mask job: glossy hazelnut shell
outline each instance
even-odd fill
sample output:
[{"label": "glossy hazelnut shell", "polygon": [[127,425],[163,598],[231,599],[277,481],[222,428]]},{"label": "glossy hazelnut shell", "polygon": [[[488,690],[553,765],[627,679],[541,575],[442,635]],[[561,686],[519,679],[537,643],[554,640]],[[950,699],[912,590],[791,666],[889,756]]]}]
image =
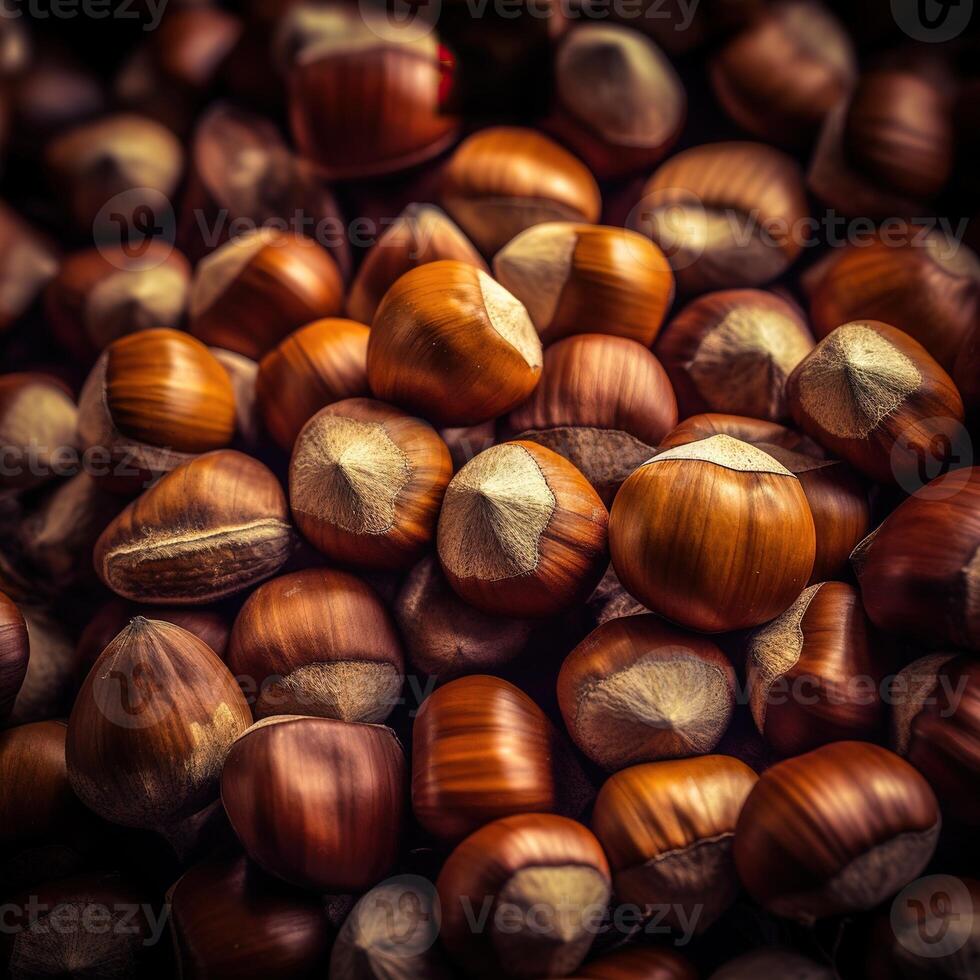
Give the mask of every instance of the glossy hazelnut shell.
[{"label": "glossy hazelnut shell", "polygon": [[556,734],[543,712],[529,697],[509,682],[485,674],[457,679],[436,689],[421,705],[413,729],[412,804],[416,819],[427,832],[443,841],[457,841],[492,820],[518,813],[554,811],[558,804],[557,788],[552,763]]},{"label": "glossy hazelnut shell", "polygon": [[29,645],[27,627],[23,616],[15,603],[5,593],[0,593],[0,722],[4,722],[12,708],[27,671],[29,653]]},{"label": "glossy hazelnut shell", "polygon": [[701,906],[695,927],[700,931],[708,927],[736,898],[738,882],[732,857],[733,837],[740,810],[758,778],[748,766],[729,756],[710,755],[681,760],[649,763],[624,769],[607,780],[597,798],[591,825],[609,857],[617,900],[644,907],[670,902],[667,920],[675,924],[678,908],[692,911]]},{"label": "glossy hazelnut shell", "polygon": [[813,585],[846,575],[851,554],[870,529],[871,515],[867,482],[845,462],[835,459],[824,459],[761,441],[758,446],[781,463],[797,477],[807,498],[814,524],[816,537],[815,559],[810,581]]},{"label": "glossy hazelnut shell", "polygon": [[107,344],[123,334],[156,327],[179,327],[184,316],[191,275],[190,265],[185,257],[167,244],[152,241],[138,258],[127,255],[122,247],[103,244],[97,249],[87,249],[67,255],[53,280],[47,284],[44,294],[45,311],[57,340],[72,356],[90,363]]},{"label": "glossy hazelnut shell", "polygon": [[980,261],[965,243],[956,244],[940,235],[923,236],[911,230],[905,234],[912,241],[899,247],[879,237],[861,246],[846,246],[810,290],[810,310],[814,331],[821,339],[842,324],[867,319],[885,322],[908,334],[924,346],[946,371],[950,372],[975,323],[980,322]]},{"label": "glossy hazelnut shell", "polygon": [[287,559],[293,542],[285,496],[275,476],[260,462],[234,450],[222,450],[199,457],[173,471],[131,503],[104,531],[95,546],[94,563],[101,580],[114,592],[133,601],[166,604],[203,604],[242,590],[275,573]]},{"label": "glossy hazelnut shell", "polygon": [[957,358],[954,371],[954,379],[962,395],[967,408],[972,417],[980,411],[980,321],[977,326],[968,337],[961,349]]},{"label": "glossy hazelnut shell", "polygon": [[945,464],[946,447],[959,444],[965,407],[952,379],[916,340],[890,325],[876,321],[861,321],[837,327],[798,365],[787,381],[786,390],[789,406],[796,424],[826,449],[878,483],[919,486],[931,466]]},{"label": "glossy hazelnut shell", "polygon": [[430,204],[412,203],[390,224],[364,257],[349,291],[346,307],[349,317],[370,325],[386,292],[403,274],[420,265],[446,259],[462,261],[488,272],[486,263],[458,226],[439,208]]},{"label": "glossy hazelnut shell", "polygon": [[60,839],[77,824],[82,808],[69,783],[65,758],[66,724],[58,719],[31,723],[0,731],[0,772],[5,790],[0,802],[0,844],[6,854],[34,844],[47,845]]},{"label": "glossy hazelnut shell", "polygon": [[759,730],[779,756],[796,756],[832,741],[852,740],[876,741],[882,735],[886,710],[879,691],[889,666],[886,647],[867,620],[858,591],[843,582],[825,582],[805,590],[785,614],[760,629],[748,640],[748,688],[750,705]]},{"label": "glossy hazelnut shell", "polygon": [[778,4],[725,42],[710,61],[710,79],[715,95],[729,116],[745,130],[768,142],[805,146],[815,137],[826,114],[848,94],[856,78],[856,60],[849,34],[824,5],[808,0],[793,0]]},{"label": "glossy hazelnut shell", "polygon": [[324,178],[335,179],[383,175],[422,163],[452,144],[459,121],[447,111],[441,99],[452,69],[435,43],[392,44],[376,36],[373,45],[344,50],[340,45],[319,57],[301,58],[291,69],[288,77],[290,120],[293,136],[303,156],[313,161]]},{"label": "glossy hazelnut shell", "polygon": [[505,413],[528,396],[539,381],[542,361],[540,342],[522,305],[487,275],[474,267],[456,260],[445,260],[421,266],[403,275],[387,292],[374,318],[368,344],[367,363],[368,380],[374,396],[422,416],[437,426],[462,426],[478,424]]},{"label": "glossy hazelnut shell", "polygon": [[404,568],[414,564],[434,538],[441,502],[452,472],[450,453],[434,429],[423,421],[382,402],[364,398],[344,400],[327,406],[306,423],[295,443],[289,469],[290,503],[296,525],[316,548],[335,561],[360,567],[390,569]]},{"label": "glossy hazelnut shell", "polygon": [[559,613],[590,595],[606,568],[608,514],[598,494],[575,466],[563,457],[533,442],[521,440],[493,447],[473,459],[449,483],[440,514],[436,542],[442,570],[458,595],[485,613],[517,617],[542,617]]},{"label": "glossy hazelnut shell", "polygon": [[[400,690],[403,670],[401,644],[390,616],[375,591],[358,577],[341,571],[314,568],[280,576],[260,586],[249,596],[237,617],[230,638],[227,661],[234,676],[254,682],[260,691],[253,708],[256,718],[293,713],[339,718],[345,721],[381,722],[388,715]],[[271,690],[264,686],[274,680]]]},{"label": "glossy hazelnut shell", "polygon": [[185,980],[204,980],[209,977],[236,977],[242,980],[261,980],[273,971],[287,980],[300,980],[326,965],[330,940],[327,916],[320,897],[288,888],[263,873],[244,857],[211,858],[185,871],[168,893],[171,916],[169,925],[181,973]]},{"label": "glossy hazelnut shell", "polygon": [[230,350],[258,360],[292,331],[317,319],[338,315],[342,307],[343,285],[337,265],[327,252],[315,242],[299,235],[261,229],[227,243],[198,264],[192,286],[189,313],[189,331],[206,344]]},{"label": "glossy hazelnut shell", "polygon": [[638,763],[712,752],[727,728],[734,707],[735,675],[731,663],[709,638],[683,632],[648,614],[615,618],[597,627],[565,658],[558,676],[557,695],[567,730],[582,752],[606,770],[615,771]]},{"label": "glossy hazelnut shell", "polygon": [[625,338],[600,334],[582,334],[562,340],[545,349],[542,379],[529,398],[503,419],[502,432],[540,443],[558,452],[580,469],[604,499],[610,501],[624,478],[638,465],[650,458],[663,437],[677,424],[677,406],[668,377],[655,356],[646,347]]},{"label": "glossy hazelnut shell", "polygon": [[[519,938],[505,930],[498,933],[492,924],[487,933],[475,935],[466,915],[467,908],[478,908],[490,897],[494,902],[519,901],[531,890],[537,900],[534,907],[557,909],[560,901],[576,916],[586,916],[585,902],[604,905],[609,893],[609,867],[601,846],[592,833],[580,823],[553,814],[520,814],[497,820],[475,831],[455,848],[442,867],[436,884],[442,909],[441,941],[455,960],[477,975],[488,976],[520,969],[520,975],[564,974],[578,965],[593,940],[583,922],[581,934],[572,925],[566,934],[555,935],[556,930],[521,929]],[[552,887],[547,881],[547,875],[568,875],[563,884],[560,879]],[[529,887],[520,876],[540,876],[540,880]]]},{"label": "glossy hazelnut shell", "polygon": [[[731,142],[699,145],[685,150],[663,163],[645,185],[631,225],[653,237],[672,261],[679,289],[688,294],[711,290],[760,286],[782,274],[798,256],[802,247],[792,232],[809,216],[802,176],[795,162],[782,152],[759,143]],[[663,214],[669,236],[656,232],[657,214]],[[770,241],[760,237],[758,227],[771,228]],[[688,226],[704,239],[689,239]],[[669,230],[680,220],[681,234]]]},{"label": "glossy hazelnut shell", "polygon": [[522,230],[544,221],[581,221],[594,223],[600,219],[601,199],[595,179],[584,164],[553,141],[534,130],[514,127],[490,127],[472,135],[462,142],[447,162],[442,176],[441,203],[485,256],[493,255]]},{"label": "glossy hazelnut shell", "polygon": [[892,633],[908,635],[929,642],[947,643],[970,650],[980,650],[980,609],[977,602],[980,573],[980,468],[971,467],[936,478],[922,491],[901,503],[879,528],[869,544],[859,575],[863,602],[870,618],[879,628]]},{"label": "glossy hazelnut shell", "polygon": [[686,119],[687,101],[685,90],[670,61],[653,42],[632,28],[611,24],[587,23],[573,27],[562,38],[555,53],[554,70],[555,107],[544,125],[560,140],[574,150],[600,179],[619,177],[653,166],[667,154],[682,131]]},{"label": "glossy hazelnut shell", "polygon": [[836,742],[778,764],[764,772],[743,807],[735,833],[735,860],[741,880],[754,899],[774,913],[806,923],[826,916],[871,909],[920,874],[933,853],[940,823],[939,807],[926,781],[910,765],[883,748],[864,742]]},{"label": "glossy hazelnut shell", "polygon": [[320,891],[362,891],[377,882],[394,864],[398,847],[404,795],[404,757],[397,739],[388,728],[322,718],[279,716],[254,725],[231,748],[221,776],[221,797],[230,821],[250,858],[270,873],[296,885]]},{"label": "glossy hazelnut shell", "polygon": [[583,980],[697,980],[697,972],[692,964],[681,954],[669,948],[652,946],[631,945],[604,954],[580,966],[575,975]]},{"label": "glossy hazelnut shell", "polygon": [[257,402],[266,427],[281,449],[290,452],[299,433],[310,418],[326,405],[348,398],[362,397],[369,394],[366,372],[366,358],[369,328],[352,320],[329,318],[315,321],[291,333],[261,360],[256,383]]},{"label": "glossy hazelnut shell", "polygon": [[708,412],[747,416],[775,422],[789,417],[785,393],[786,379],[814,345],[806,319],[795,305],[767,291],[745,289],[714,292],[694,300],[672,319],[659,337],[654,350],[670,377],[682,417]]},{"label": "glossy hazelnut shell", "polygon": [[82,685],[69,718],[66,751],[69,778],[74,791],[89,808],[112,822],[174,835],[177,827],[216,800],[222,763],[233,742],[251,723],[251,713],[240,688],[222,661],[198,637],[172,624],[137,617],[109,644]]},{"label": "glossy hazelnut shell", "polygon": [[524,230],[495,254],[493,265],[495,278],[525,304],[545,346],[572,334],[601,333],[624,337],[650,347],[674,298],[674,277],[669,262],[657,246],[645,236],[624,228],[548,221]]},{"label": "glossy hazelnut shell", "polygon": [[[799,481],[779,463],[760,450],[726,436],[716,437],[664,452],[634,472],[622,486],[613,507],[610,522],[610,548],[614,569],[627,590],[653,611],[683,626],[707,632],[718,632],[758,625],[781,613],[801,591],[811,574],[815,552],[815,531],[810,509]],[[734,538],[730,532],[733,525],[746,530]]]},{"label": "glossy hazelnut shell", "polygon": [[782,424],[754,418],[723,413],[701,413],[684,419],[660,441],[659,448],[666,449],[686,444],[717,435],[727,435],[749,444],[773,446],[821,460],[824,455],[819,446],[803,434]]},{"label": "glossy hazelnut shell", "polygon": [[499,669],[519,656],[530,639],[533,623],[528,620],[487,615],[465,602],[453,591],[442,572],[436,556],[424,557],[408,574],[392,606],[405,647],[407,658],[415,669],[444,681],[461,675]]},{"label": "glossy hazelnut shell", "polygon": [[[975,792],[977,774],[980,769],[980,752],[977,747],[980,736],[980,670],[976,661],[965,655],[944,658],[934,672],[922,667],[923,677],[931,677],[931,682],[919,692],[917,679],[912,680],[915,710],[900,710],[898,704],[894,713],[896,750],[928,780],[947,815],[968,826],[980,826],[980,803]],[[906,669],[914,674],[921,660]]]},{"label": "glossy hazelnut shell", "polygon": [[235,425],[235,396],[227,371],[200,342],[180,331],[162,328],[141,331],[117,339],[108,347],[104,379],[106,409],[113,425],[122,435],[143,443],[164,447],[180,453],[197,454],[224,447],[233,437]]},{"label": "glossy hazelnut shell", "polygon": [[915,199],[930,199],[942,189],[952,170],[954,137],[951,106],[941,88],[926,78],[907,71],[886,70],[869,71],[861,77],[847,110],[844,133],[847,154],[868,180]]}]

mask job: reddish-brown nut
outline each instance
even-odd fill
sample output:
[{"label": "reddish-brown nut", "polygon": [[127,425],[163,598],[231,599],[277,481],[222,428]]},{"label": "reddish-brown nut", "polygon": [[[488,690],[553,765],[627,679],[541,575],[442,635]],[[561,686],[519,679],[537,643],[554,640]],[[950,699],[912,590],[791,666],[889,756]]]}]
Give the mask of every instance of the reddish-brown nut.
[{"label": "reddish-brown nut", "polygon": [[773,913],[805,923],[833,915],[872,909],[919,875],[933,855],[940,828],[939,806],[927,782],[913,767],[886,749],[864,742],[836,742],[778,764],[764,772],[745,803],[736,827],[734,852],[738,875],[753,898]]},{"label": "reddish-brown nut", "polygon": [[974,416],[980,413],[980,319],[976,327],[968,337],[960,350],[954,369],[954,377],[969,412]]},{"label": "reddish-brown nut", "polygon": [[980,321],[980,258],[964,243],[957,243],[939,231],[927,232],[909,227],[896,243],[880,232],[871,242],[847,245],[809,285],[810,312],[816,336],[825,337],[841,324],[867,319],[885,322],[907,333],[924,346],[946,371],[950,371],[973,326]]},{"label": "reddish-brown nut", "polygon": [[786,397],[795,422],[824,448],[848,461],[854,468],[880,483],[898,483],[911,491],[926,481],[929,473],[951,465],[950,455],[963,436],[964,405],[951,378],[917,341],[894,327],[875,321],[859,321],[840,326],[818,343],[816,347],[795,369],[786,383]]},{"label": "reddish-brown nut", "polygon": [[58,271],[58,258],[52,245],[32,228],[14,211],[0,201],[0,288],[0,333],[6,331],[30,308],[46,284]]},{"label": "reddish-brown nut", "polygon": [[660,441],[660,449],[672,448],[718,435],[728,435],[745,443],[778,447],[817,459],[822,459],[824,455],[819,446],[805,435],[778,423],[754,418],[718,413],[701,413],[690,417],[682,421]]},{"label": "reddish-brown nut", "polygon": [[773,421],[788,418],[785,390],[786,379],[815,345],[804,316],[794,304],[762,290],[728,290],[705,295],[688,304],[667,326],[658,339],[655,349],[671,380],[682,417],[705,412],[726,413]]},{"label": "reddish-brown nut", "polygon": [[453,471],[448,449],[431,426],[389,405],[368,399],[349,399],[323,408],[305,425],[295,443],[289,470],[290,505],[298,528],[316,548],[338,562],[371,568],[405,568],[417,561],[434,537],[443,496]]},{"label": "reddish-brown nut", "polygon": [[731,663],[711,639],[677,629],[648,614],[611,619],[593,630],[565,659],[558,676],[557,695],[567,730],[581,751],[609,772],[639,763],[710,753],[726,731],[734,708],[736,679]]},{"label": "reddish-brown nut", "polygon": [[328,187],[315,176],[310,165],[293,154],[273,121],[224,102],[211,106],[199,119],[189,148],[190,174],[179,215],[177,242],[194,262],[235,236],[262,226],[290,227],[308,234],[328,251],[346,280],[351,268],[350,244],[339,207]]},{"label": "reddish-brown nut", "polygon": [[601,333],[627,337],[650,347],[674,298],[674,277],[666,257],[649,238],[627,229],[565,222],[544,222],[521,232],[496,254],[493,263],[495,278],[524,304],[545,346],[570,334]]},{"label": "reddish-brown nut", "polygon": [[262,463],[237,451],[224,450],[203,455],[175,469],[135,500],[107,527],[96,543],[93,559],[99,578],[117,594],[136,602],[183,605],[203,604],[239,592],[274,574],[287,561],[293,540],[285,497],[277,479]]},{"label": "reddish-brown nut", "polygon": [[606,542],[608,514],[599,496],[580,472],[563,457],[533,442],[517,441],[490,448],[464,466],[448,485],[439,519],[436,543],[442,568],[454,590],[468,602],[487,613],[521,617],[542,617],[558,613],[589,596],[604,572],[608,556]]},{"label": "reddish-brown nut", "polygon": [[[441,941],[452,957],[473,976],[500,977],[563,976],[575,970],[589,950],[603,918],[610,893],[609,865],[597,839],[585,826],[572,820],[551,814],[520,814],[499,819],[477,830],[458,845],[445,862],[436,883],[442,912]],[[487,928],[475,930],[471,910],[488,907]]]},{"label": "reddish-brown nut", "polygon": [[748,641],[748,694],[757,729],[781,756],[798,755],[832,741],[852,739],[874,741],[882,735],[885,712],[881,686],[890,663],[865,614],[857,590],[842,582],[826,582],[807,588],[786,612],[754,633]]},{"label": "reddish-brown nut", "polygon": [[444,150],[455,140],[459,124],[446,103],[452,89],[455,62],[432,31],[420,31],[380,12],[347,10],[333,6],[318,18],[315,6],[295,7],[297,17],[290,24],[288,14],[279,37],[280,52],[288,56],[288,94],[291,129],[300,151],[329,179],[360,178],[390,173],[422,163]]},{"label": "reddish-brown nut", "polygon": [[630,945],[605,954],[580,966],[575,976],[581,980],[698,980],[698,975],[693,965],[681,954],[668,947]]},{"label": "reddish-brown nut", "polygon": [[220,347],[258,359],[294,330],[317,319],[337,315],[343,306],[343,284],[336,263],[318,243],[300,235],[269,228],[258,228],[230,241],[201,260],[195,271],[189,306],[189,330],[208,345]]},{"label": "reddish-brown nut", "polygon": [[91,668],[111,641],[137,616],[170,623],[181,628],[198,637],[220,658],[224,660],[231,627],[230,620],[222,613],[212,609],[152,607],[144,606],[115,597],[105,602],[95,613],[85,626],[75,647],[74,668],[77,685],[81,685]]},{"label": "reddish-brown nut", "polygon": [[30,653],[26,672],[7,720],[7,724],[17,726],[35,722],[65,717],[71,704],[73,642],[64,622],[55,616],[50,608],[22,604],[20,608],[26,623]]},{"label": "reddish-brown nut", "polygon": [[113,462],[113,476],[165,473],[200,454],[229,445],[235,433],[235,398],[230,378],[224,367],[202,343],[181,330],[156,328],[122,336],[108,345],[89,374],[79,398],[78,436],[85,450],[107,454]]},{"label": "reddish-brown nut", "polygon": [[801,253],[800,226],[809,214],[802,178],[796,163],[786,154],[763,144],[747,142],[704,144],[684,150],[660,166],[644,187],[642,197],[632,213],[632,226],[650,236],[669,258],[680,288],[687,293],[762,285],[783,273]]},{"label": "reddish-brown nut", "polygon": [[230,12],[206,5],[192,5],[182,9],[170,8],[143,44],[136,47],[124,62],[115,80],[115,94],[120,102],[128,108],[148,115],[164,123],[178,133],[184,132],[193,119],[194,113],[203,99],[214,86],[224,63],[240,39],[243,25],[239,18]]},{"label": "reddish-brown nut", "polygon": [[869,531],[871,518],[868,489],[864,480],[842,460],[817,458],[811,455],[762,442],[756,444],[797,477],[807,499],[814,522],[816,545],[814,564],[810,579],[811,585],[846,575],[849,559],[855,548]]},{"label": "reddish-brown nut", "polygon": [[793,980],[835,980],[837,972],[829,966],[819,963],[804,956],[791,949],[763,947],[737,957],[711,974],[710,980],[758,980],[765,977],[793,978]]},{"label": "reddish-brown nut", "polygon": [[651,457],[663,436],[677,424],[677,406],[668,377],[655,356],[646,347],[622,337],[599,334],[583,334],[561,340],[545,350],[542,379],[529,398],[502,420],[501,432],[537,443],[563,455],[581,471],[608,505],[624,479],[640,464]]},{"label": "reddish-brown nut", "polygon": [[879,183],[896,192],[917,199],[930,199],[942,189],[951,174],[954,150],[952,107],[944,91],[927,78],[905,71],[885,69],[867,72],[859,81],[847,110],[844,133],[847,156],[869,181]]},{"label": "reddish-brown nut", "polygon": [[3,453],[0,477],[0,490],[18,492],[31,489],[56,477],[70,475],[77,464],[76,435],[78,412],[67,387],[55,377],[38,373],[18,373],[0,374],[0,444]]},{"label": "reddish-brown nut", "polygon": [[381,722],[389,715],[399,695],[403,679],[403,658],[399,639],[389,613],[373,589],[353,574],[317,568],[292,573],[269,581],[252,593],[238,614],[230,638],[227,661],[238,681],[255,692],[254,713],[257,720],[275,714],[301,714],[337,718],[344,721]]},{"label": "reddish-brown nut", "polygon": [[689,933],[706,930],[733,902],[739,887],[732,855],[734,830],[744,803],[756,783],[756,774],[742,762],[727,756],[712,755],[680,760],[647,763],[625,769],[611,776],[599,791],[591,824],[610,860],[617,899],[642,908],[670,908],[664,921]]},{"label": "reddish-brown nut", "polygon": [[371,329],[367,357],[368,380],[375,396],[420,414],[437,426],[466,426],[483,422],[507,412],[530,394],[541,375],[542,353],[540,340],[524,306],[496,281],[477,267],[455,260],[442,260],[408,271],[389,289],[378,309]]},{"label": "reddish-brown nut", "polygon": [[15,603],[4,594],[0,592],[0,724],[4,723],[9,715],[25,677],[27,670],[29,654],[29,645],[27,627],[23,616]]},{"label": "reddish-brown nut", "polygon": [[848,95],[856,79],[856,58],[849,34],[825,4],[811,0],[783,0],[725,43],[710,62],[710,78],[716,97],[731,118],[754,136],[780,145],[805,146],[815,138],[826,114]]},{"label": "reddish-brown nut", "polygon": [[980,752],[976,748],[980,741],[980,668],[973,658],[951,654],[933,654],[916,660],[898,674],[892,684],[892,736],[895,750],[926,777],[947,814],[960,822],[973,826],[980,825],[980,803],[974,790],[980,766]]},{"label": "reddish-brown nut", "polygon": [[426,556],[410,571],[395,600],[393,609],[406,649],[407,658],[417,670],[443,681],[462,675],[497,670],[517,657],[526,647],[532,631],[532,621],[485,614],[462,600],[450,587],[434,556]]},{"label": "reddish-brown nut", "polygon": [[221,775],[221,797],[230,821],[250,858],[267,871],[291,883],[320,891],[357,892],[374,885],[393,866],[398,850],[404,795],[404,756],[400,745],[389,728],[324,718],[281,716],[260,721],[239,737],[230,750]]},{"label": "reddish-brown nut", "polygon": [[322,896],[293,890],[265,873],[243,857],[211,858],[187,870],[168,892],[169,924],[181,976],[186,980],[234,976],[240,980],[263,980],[273,972],[284,980],[303,980],[326,967],[333,930]]},{"label": "reddish-brown nut", "polygon": [[76,794],[91,810],[114,823],[155,830],[165,835],[181,854],[192,840],[196,816],[216,801],[222,765],[233,742],[252,723],[248,705],[226,666],[201,639],[175,625],[136,617],[105,649],[80,690],[69,719],[66,752],[69,779]]},{"label": "reddish-brown nut", "polygon": [[560,805],[556,752],[557,734],[544,713],[525,693],[506,681],[483,674],[458,679],[436,689],[423,703],[413,724],[412,801],[415,817],[427,832],[444,841],[457,841],[488,822],[508,815],[530,812],[554,812]]},{"label": "reddish-brown nut", "polygon": [[364,258],[353,281],[347,300],[347,313],[355,319],[370,324],[386,292],[405,273],[418,266],[445,259],[465,262],[485,272],[488,266],[457,225],[439,208],[430,204],[411,203],[389,225]]},{"label": "reddish-brown nut", "polygon": [[0,778],[5,791],[0,798],[0,846],[5,856],[38,848],[54,849],[72,843],[79,829],[84,810],[69,784],[65,758],[66,723],[52,720],[26,724],[0,731]]},{"label": "reddish-brown nut", "polygon": [[542,134],[528,128],[492,127],[475,133],[462,142],[448,162],[443,174],[441,202],[485,257],[493,255],[525,228],[547,221],[573,221],[595,223],[600,217],[601,199],[595,179],[582,162]]},{"label": "reddish-brown nut", "polygon": [[257,401],[266,427],[281,448],[290,452],[302,427],[320,409],[332,403],[369,394],[366,371],[366,362],[369,328],[352,320],[329,318],[313,322],[287,336],[278,346],[264,356],[260,363],[256,386]]},{"label": "reddish-brown nut", "polygon": [[59,135],[46,146],[45,157],[53,182],[58,185],[67,201],[72,220],[79,231],[107,240],[126,241],[136,232],[160,226],[167,216],[183,170],[183,150],[176,136],[166,127],[149,118],[133,114],[121,113],[79,125]]},{"label": "reddish-brown nut", "polygon": [[900,504],[864,544],[857,573],[867,614],[878,627],[892,633],[910,636],[934,645],[946,643],[970,650],[980,650],[980,468],[970,467],[939,477]]},{"label": "reddish-brown nut", "polygon": [[121,246],[106,245],[73,253],[65,258],[55,278],[47,285],[44,296],[45,311],[57,339],[73,357],[90,364],[109,343],[124,335],[151,328],[181,326],[189,294],[190,266],[182,254],[163,242],[153,241],[136,257]]},{"label": "reddish-brown nut", "polygon": [[946,184],[952,172],[954,157],[954,131],[952,105],[944,85],[915,70],[885,67],[863,74],[849,100],[843,101],[827,114],[807,177],[809,189],[826,204],[847,215],[861,215],[877,220],[898,217],[917,218],[923,214],[923,202],[931,200]]},{"label": "reddish-brown nut", "polygon": [[555,106],[545,125],[560,140],[571,147],[600,178],[617,177],[653,166],[665,156],[679,136],[686,118],[686,92],[670,61],[652,41],[629,27],[593,22],[575,26],[559,41],[554,60],[554,88]]},{"label": "reddish-brown nut", "polygon": [[784,611],[804,587],[811,574],[815,555],[815,527],[802,485],[790,471],[761,449],[723,435],[664,451],[636,470],[624,483],[615,500],[610,520],[610,551],[616,572],[626,589],[652,611],[694,630],[717,632],[759,625]]}]

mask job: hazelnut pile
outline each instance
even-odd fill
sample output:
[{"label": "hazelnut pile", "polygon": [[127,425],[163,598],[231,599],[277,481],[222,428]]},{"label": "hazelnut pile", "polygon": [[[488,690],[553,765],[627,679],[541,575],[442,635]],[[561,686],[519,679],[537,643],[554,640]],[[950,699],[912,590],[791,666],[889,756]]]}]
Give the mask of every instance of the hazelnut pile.
[{"label": "hazelnut pile", "polygon": [[900,980],[980,978],[980,449],[980,116],[980,47],[956,4],[940,4],[946,26],[889,1],[741,0],[409,4],[343,0],[179,0],[39,15],[9,0],[0,11],[0,860],[0,976],[102,980],[431,980],[571,977],[613,980]]}]

